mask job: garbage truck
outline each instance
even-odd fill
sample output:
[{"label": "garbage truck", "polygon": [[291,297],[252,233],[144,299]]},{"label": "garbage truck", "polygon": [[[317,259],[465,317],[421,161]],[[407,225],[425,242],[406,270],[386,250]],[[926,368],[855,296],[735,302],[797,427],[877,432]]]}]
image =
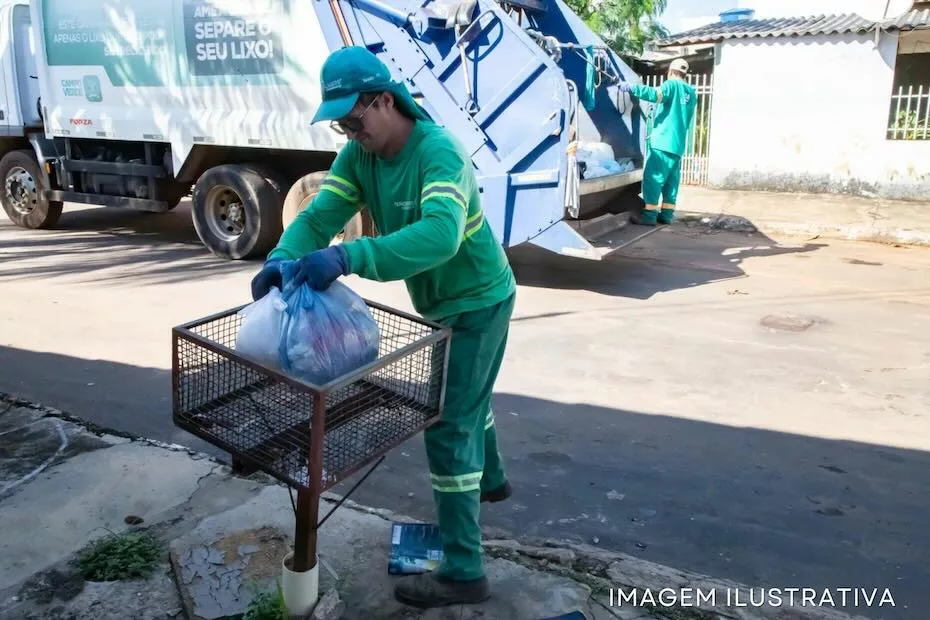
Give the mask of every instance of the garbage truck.
[{"label": "garbage truck", "polygon": [[[346,45],[363,45],[381,58],[435,122],[450,128],[469,152],[478,177],[486,218],[505,248],[530,243],[561,254],[599,258],[601,252],[586,232],[594,219],[603,227],[639,203],[645,145],[645,121],[641,110],[617,85],[640,80],[631,69],[561,0],[0,0],[2,91],[0,98],[0,200],[11,222],[26,229],[54,228],[66,203],[120,207],[158,213],[169,211],[190,194],[193,225],[204,246],[217,256],[235,260],[263,256],[276,244],[285,226],[310,202],[346,138],[326,125],[309,123],[320,101],[319,71],[329,52]],[[376,233],[363,208],[344,230],[347,237]]]}]

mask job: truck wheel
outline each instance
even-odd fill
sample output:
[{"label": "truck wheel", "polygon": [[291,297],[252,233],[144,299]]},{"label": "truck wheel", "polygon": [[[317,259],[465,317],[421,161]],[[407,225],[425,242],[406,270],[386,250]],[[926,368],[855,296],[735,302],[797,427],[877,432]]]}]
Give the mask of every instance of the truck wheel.
[{"label": "truck wheel", "polygon": [[63,203],[59,201],[49,201],[41,197],[41,192],[48,187],[47,179],[40,167],[34,153],[29,150],[17,150],[7,153],[0,161],[0,179],[4,185],[0,189],[0,201],[10,220],[20,227],[32,229],[50,228],[56,223],[62,213]]},{"label": "truck wheel", "polygon": [[327,171],[309,173],[301,178],[291,186],[285,198],[282,213],[282,224],[285,229],[297,216],[313,199],[319,191],[323,181],[326,177]]},{"label": "truck wheel", "polygon": [[[317,194],[323,181],[328,173],[323,171],[307,174],[291,186],[284,203],[282,215],[283,227],[286,228],[297,216],[300,212],[304,210]],[[342,233],[342,242],[348,242],[363,236],[373,236],[377,234],[373,223],[368,214],[365,208],[355,215],[346,225]]]},{"label": "truck wheel", "polygon": [[274,190],[283,197],[287,194],[288,186],[288,182],[283,174],[279,173],[268,165],[253,163],[249,163],[248,166],[263,175],[267,181],[271,183]]},{"label": "truck wheel", "polygon": [[206,247],[217,256],[232,259],[245,259],[265,255],[273,248],[282,231],[281,214],[283,196],[259,170],[251,166],[231,164],[217,166],[206,171],[198,180],[194,187],[192,199],[192,217],[197,234]]}]

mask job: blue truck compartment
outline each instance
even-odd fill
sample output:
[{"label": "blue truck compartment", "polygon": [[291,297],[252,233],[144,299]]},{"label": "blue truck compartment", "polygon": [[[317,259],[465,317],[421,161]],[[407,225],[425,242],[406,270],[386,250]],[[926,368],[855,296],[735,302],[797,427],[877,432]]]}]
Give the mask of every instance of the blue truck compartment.
[{"label": "blue truck compartment", "polygon": [[[643,118],[629,96],[618,89],[619,81],[639,82],[636,74],[560,0],[522,0],[510,6],[510,13],[492,0],[404,2],[397,0],[316,0],[315,7],[330,49],[361,44],[380,57],[398,79],[404,80],[415,97],[435,121],[451,129],[471,155],[481,187],[485,216],[505,248],[530,242],[556,252],[583,255],[591,243],[565,222],[599,214],[624,192],[635,191],[642,176],[645,134]],[[588,142],[608,143],[617,159],[630,159],[632,170],[581,181],[573,147]],[[599,67],[594,91],[588,87],[588,65]]]}]

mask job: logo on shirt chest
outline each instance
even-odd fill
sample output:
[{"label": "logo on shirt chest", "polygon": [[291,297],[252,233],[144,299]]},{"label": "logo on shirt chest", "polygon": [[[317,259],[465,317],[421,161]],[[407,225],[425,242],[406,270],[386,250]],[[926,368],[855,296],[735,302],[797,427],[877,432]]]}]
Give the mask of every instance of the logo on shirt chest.
[{"label": "logo on shirt chest", "polygon": [[394,207],[401,210],[406,211],[416,208],[416,200],[403,200],[394,202]]}]

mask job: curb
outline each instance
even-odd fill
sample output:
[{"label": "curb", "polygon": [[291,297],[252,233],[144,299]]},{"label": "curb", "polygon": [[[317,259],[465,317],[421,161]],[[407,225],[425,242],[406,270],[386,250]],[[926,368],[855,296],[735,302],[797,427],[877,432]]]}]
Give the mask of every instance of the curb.
[{"label": "curb", "polygon": [[864,224],[854,225],[838,225],[765,221],[752,221],[742,216],[730,214],[681,211],[675,224],[734,232],[775,234],[789,236],[814,238],[819,237],[851,241],[863,241],[889,245],[930,246],[930,230],[916,230],[904,228],[883,228]]},{"label": "curb", "polygon": [[[487,527],[482,532],[484,552],[490,557],[508,560],[537,571],[555,573],[591,588],[591,605],[598,604],[615,617],[626,618],[628,610],[651,611],[660,616],[674,620],[867,620],[864,616],[852,616],[832,607],[772,606],[751,605],[751,589],[746,585],[672,568],[624,554],[586,545],[559,540],[526,538],[518,540],[509,532]],[[139,444],[187,454],[189,458],[227,465],[209,455],[182,446],[154,441],[90,424],[57,410],[0,391],[0,404],[28,408],[68,421],[95,435],[120,437]],[[415,520],[387,509],[369,507],[345,498],[341,507],[376,516],[390,522]],[[343,496],[327,491],[320,498],[331,505],[341,501]],[[287,487],[274,479],[259,473],[262,485]],[[255,476],[243,477],[227,471],[229,477],[255,480]],[[758,588],[753,588],[756,598],[762,598]],[[623,611],[623,600],[629,607]],[[818,598],[824,590],[817,590]],[[707,600],[713,592],[713,600]]]},{"label": "curb", "polygon": [[4,411],[3,406],[27,408],[41,413],[48,417],[53,417],[78,426],[89,433],[101,437],[113,437],[127,440],[131,442],[159,448],[174,452],[184,452],[194,460],[208,460],[219,465],[226,465],[211,455],[179,444],[170,444],[132,433],[108,428],[84,420],[52,407],[35,403],[17,395],[0,391],[0,414]]},{"label": "curb", "polygon": [[[485,541],[484,548],[488,555],[513,561],[534,569],[557,573],[591,587],[597,602],[609,610],[622,609],[624,600],[632,608],[650,607],[660,615],[671,618],[696,618],[746,620],[869,620],[864,616],[848,614],[834,607],[792,606],[785,604],[789,599],[788,588],[781,589],[782,603],[773,605],[752,604],[753,599],[772,600],[774,588],[751,588],[743,584],[676,569],[623,554],[589,546],[551,540],[538,540],[531,546],[507,538]],[[816,599],[823,595],[824,589],[808,588],[816,591]],[[874,601],[881,601],[882,592],[877,592]],[[801,599],[803,592],[796,592],[795,600]]]}]

